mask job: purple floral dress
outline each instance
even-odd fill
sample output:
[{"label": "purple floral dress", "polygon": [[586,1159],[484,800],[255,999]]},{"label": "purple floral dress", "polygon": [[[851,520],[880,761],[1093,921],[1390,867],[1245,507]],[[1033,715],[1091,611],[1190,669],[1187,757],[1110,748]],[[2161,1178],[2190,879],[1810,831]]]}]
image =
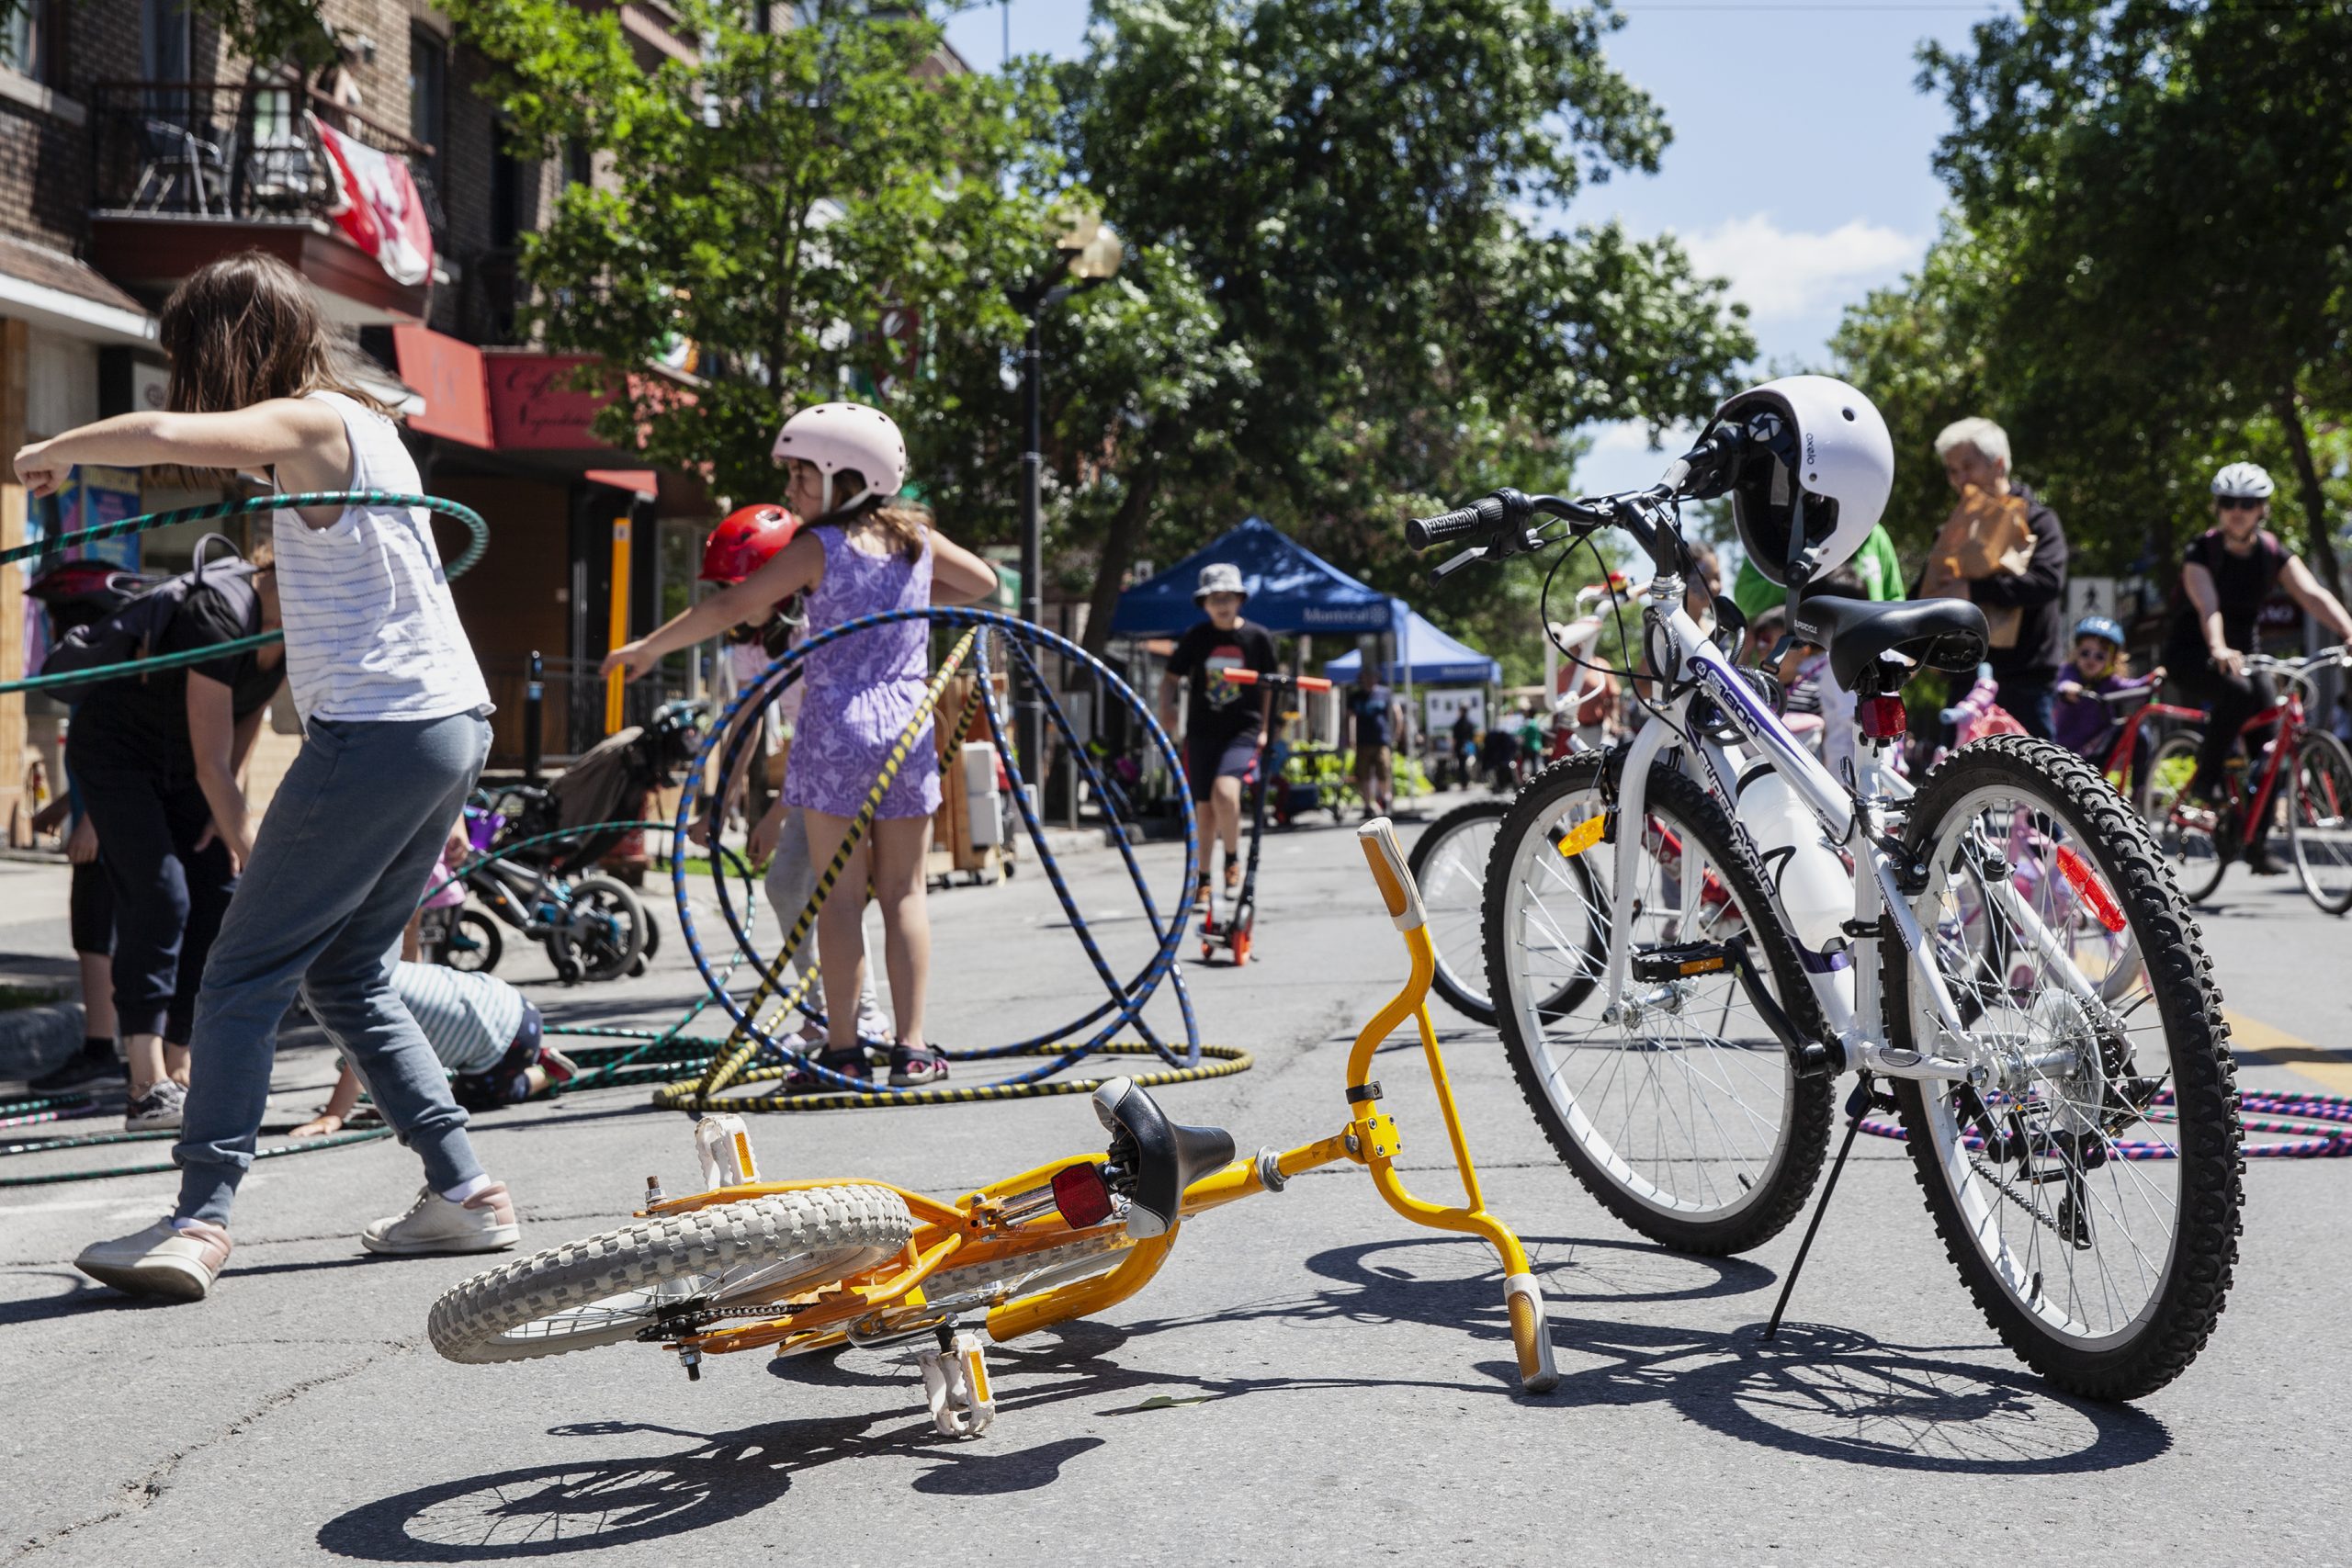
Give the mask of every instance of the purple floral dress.
[{"label": "purple floral dress", "polygon": [[[929,675],[927,650],[929,622],[916,619],[852,634],[810,654],[783,794],[786,805],[845,818],[857,816],[893,745],[919,706]],[[809,597],[808,614],[811,634],[857,617],[889,610],[926,607],[932,599],[933,557],[927,536],[921,554],[911,564],[899,548],[883,557],[868,556],[850,545],[842,528],[829,526],[818,530],[827,558],[823,579]],[[933,724],[926,718],[877,810],[880,819],[919,818],[935,814],[942,797]]]}]

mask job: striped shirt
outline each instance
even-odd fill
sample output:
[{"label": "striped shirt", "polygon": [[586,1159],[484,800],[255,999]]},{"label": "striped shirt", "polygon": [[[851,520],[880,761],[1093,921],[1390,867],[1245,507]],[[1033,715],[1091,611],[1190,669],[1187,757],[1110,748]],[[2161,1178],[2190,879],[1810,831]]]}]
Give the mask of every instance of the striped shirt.
[{"label": "striped shirt", "polygon": [[525,1000],[518,989],[491,975],[458,971],[441,964],[401,962],[394,966],[393,989],[414,1020],[445,1068],[453,1073],[479,1073],[494,1067],[514,1042],[523,1024]]},{"label": "striped shirt", "polygon": [[[423,720],[490,710],[489,694],[450,595],[425,513],[415,509],[354,506],[325,528],[313,528],[289,510],[274,513],[274,540],[284,623],[287,671],[297,712],[306,725],[312,718],[357,721]],[[413,494],[422,490],[419,473],[391,422],[344,394],[319,390],[308,395],[336,409],[345,422],[352,455],[349,488]]]}]

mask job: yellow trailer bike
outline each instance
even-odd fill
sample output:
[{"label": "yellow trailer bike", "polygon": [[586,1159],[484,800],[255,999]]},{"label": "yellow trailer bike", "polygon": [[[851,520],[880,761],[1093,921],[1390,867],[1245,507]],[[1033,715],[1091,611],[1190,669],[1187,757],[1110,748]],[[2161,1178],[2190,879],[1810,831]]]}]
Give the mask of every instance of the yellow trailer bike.
[{"label": "yellow trailer bike", "polygon": [[[1532,1393],[1550,1391],[1558,1381],[1540,1291],[1518,1236],[1486,1208],[1426,1001],[1436,961],[1420,897],[1387,819],[1363,823],[1358,836],[1384,902],[1410,954],[1410,977],[1361,1031],[1346,1063],[1346,1125],[1320,1141],[1239,1158],[1227,1131],[1173,1123],[1148,1092],[1124,1077],[1102,1084],[1092,1098],[1110,1145],[1012,1176],[948,1202],[885,1182],[849,1179],[762,1181],[741,1119],[711,1115],[696,1125],[697,1155],[709,1190],[689,1196],[650,1195],[637,1224],[503,1264],[451,1290],[431,1309],[429,1334],[443,1357],[461,1362],[515,1361],[613,1344],[648,1344],[675,1354],[695,1378],[705,1357],[766,1348],[779,1358],[842,1347],[930,1341],[918,1356],[933,1419],[950,1436],[977,1436],[995,1416],[983,1340],[998,1342],[1109,1309],[1146,1287],[1166,1261],[1186,1219],[1240,1199],[1282,1190],[1299,1173],[1347,1161],[1364,1167],[1385,1201],[1414,1224],[1483,1237],[1498,1255],[1521,1386]],[[1401,1137],[1369,1075],[1375,1051],[1409,1018],[1416,1027],[1465,1196],[1460,1205],[1438,1205],[1410,1194],[1395,1168]]]}]

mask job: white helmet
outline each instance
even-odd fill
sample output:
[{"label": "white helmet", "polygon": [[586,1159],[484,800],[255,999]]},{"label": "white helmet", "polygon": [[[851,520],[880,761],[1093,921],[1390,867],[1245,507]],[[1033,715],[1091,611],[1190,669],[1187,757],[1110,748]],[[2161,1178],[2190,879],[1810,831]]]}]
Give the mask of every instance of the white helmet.
[{"label": "white helmet", "polygon": [[1732,397],[1716,412],[1715,422],[1742,427],[1747,438],[1732,470],[1729,491],[1734,519],[1747,557],[1769,581],[1786,587],[1793,565],[1807,581],[1852,558],[1883,513],[1893,486],[1894,451],[1888,430],[1875,406],[1854,388],[1831,378],[1808,375],[1779,378]]},{"label": "white helmet", "polygon": [[[823,513],[838,512],[870,496],[896,496],[904,482],[908,465],[904,439],[894,421],[880,410],[861,403],[829,402],[803,409],[789,418],[777,435],[771,453],[775,460],[797,459],[814,464],[823,476]],[[832,475],[844,469],[856,471],[865,481],[865,488],[850,497],[838,497],[832,494]]]},{"label": "white helmet", "polygon": [[2215,474],[2211,484],[2211,494],[2218,498],[2267,500],[2274,494],[2274,482],[2267,470],[2257,464],[2241,461],[2225,466]]}]

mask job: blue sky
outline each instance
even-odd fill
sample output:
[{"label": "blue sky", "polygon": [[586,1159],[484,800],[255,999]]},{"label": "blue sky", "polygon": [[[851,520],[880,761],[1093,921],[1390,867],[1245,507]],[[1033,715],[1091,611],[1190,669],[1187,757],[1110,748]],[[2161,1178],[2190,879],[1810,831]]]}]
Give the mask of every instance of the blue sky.
[{"label": "blue sky", "polygon": [[[1676,136],[1656,176],[1622,176],[1582,191],[1565,217],[1570,224],[1618,218],[1637,233],[1677,232],[1704,271],[1729,278],[1734,295],[1749,304],[1761,369],[1816,367],[1843,306],[1913,267],[1934,233],[1943,194],[1928,162],[1948,118],[1941,102],[1916,91],[1915,48],[1928,37],[1961,43],[1973,21],[2015,7],[2014,0],[1619,0],[1626,23],[1607,46],[1620,70],[1660,102]],[[974,69],[992,70],[1002,59],[1007,21],[1013,52],[1080,53],[1089,9],[1083,0],[1014,0],[966,13],[949,25],[950,39]],[[1637,429],[1600,428],[1577,479],[1588,493],[1647,483],[1664,464]]]}]

